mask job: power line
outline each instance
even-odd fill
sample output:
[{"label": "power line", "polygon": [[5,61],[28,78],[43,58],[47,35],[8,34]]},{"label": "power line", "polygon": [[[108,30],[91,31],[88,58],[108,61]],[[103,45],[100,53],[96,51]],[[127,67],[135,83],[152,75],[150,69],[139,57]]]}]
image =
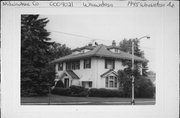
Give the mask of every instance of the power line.
[{"label": "power line", "polygon": [[89,39],[91,39],[91,41],[99,40],[104,41],[108,41],[106,40],[100,39],[86,36],[72,33],[63,32],[59,31],[51,30],[53,32],[62,34],[69,35],[73,36],[78,37]]},{"label": "power line", "polygon": [[[107,40],[96,38],[86,36],[77,34],[64,32],[59,31],[51,30],[53,32],[62,34],[69,35],[73,36],[78,37],[89,39],[91,39],[92,43],[93,42],[97,40],[105,41],[108,42],[106,41],[110,42],[110,40]],[[148,49],[153,49],[153,48],[141,46],[140,47]]]}]

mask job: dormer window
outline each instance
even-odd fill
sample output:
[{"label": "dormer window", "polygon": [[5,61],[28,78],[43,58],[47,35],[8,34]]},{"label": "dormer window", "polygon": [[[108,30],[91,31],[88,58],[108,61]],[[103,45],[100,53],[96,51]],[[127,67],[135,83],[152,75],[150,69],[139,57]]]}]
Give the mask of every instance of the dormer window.
[{"label": "dormer window", "polygon": [[79,51],[75,51],[71,54],[79,54],[81,52]]},{"label": "dormer window", "polygon": [[83,53],[85,53],[91,50],[87,49],[84,49],[80,52]]},{"label": "dormer window", "polygon": [[116,48],[113,48],[108,50],[112,51],[110,52],[116,53],[120,53],[120,49]]}]

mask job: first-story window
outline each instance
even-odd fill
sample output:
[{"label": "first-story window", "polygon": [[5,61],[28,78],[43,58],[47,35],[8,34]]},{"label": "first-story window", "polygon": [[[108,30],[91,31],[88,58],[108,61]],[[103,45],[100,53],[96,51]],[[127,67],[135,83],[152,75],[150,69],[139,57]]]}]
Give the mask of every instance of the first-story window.
[{"label": "first-story window", "polygon": [[113,76],[109,76],[105,78],[106,80],[105,79],[105,84],[106,88],[117,88],[117,81],[118,83],[117,77]]},{"label": "first-story window", "polygon": [[117,87],[117,77],[115,77],[115,87]]},{"label": "first-story window", "polygon": [[89,87],[92,87],[92,82],[89,82]]},{"label": "first-story window", "polygon": [[108,86],[108,77],[106,77],[106,84],[105,82],[107,88]]}]

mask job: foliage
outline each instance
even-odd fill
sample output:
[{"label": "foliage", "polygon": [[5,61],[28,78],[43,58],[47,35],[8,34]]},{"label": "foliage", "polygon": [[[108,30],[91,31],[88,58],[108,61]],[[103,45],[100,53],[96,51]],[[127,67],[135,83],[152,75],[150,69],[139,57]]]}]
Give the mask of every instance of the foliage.
[{"label": "foliage", "polygon": [[21,18],[21,94],[22,96],[37,95],[45,95],[48,93],[49,85],[50,84],[52,83],[52,79],[54,79],[55,73],[53,67],[49,66],[48,63],[50,61],[49,54],[50,54],[49,50],[49,46],[53,44],[53,43],[49,41],[52,40],[48,37],[50,34],[45,28],[46,24],[50,21],[46,18],[43,18],[39,19],[39,15],[22,15]]},{"label": "foliage", "polygon": [[[155,88],[152,82],[144,76],[139,75],[137,71],[134,72],[134,73],[136,77],[135,80],[135,97],[144,98],[152,98],[154,96],[155,92]],[[131,97],[132,83],[131,74],[127,73],[130,72],[125,70],[123,71],[124,70],[119,70],[118,72],[119,80],[121,84],[124,94],[124,97]]]},{"label": "foliage", "polygon": [[[144,58],[144,53],[141,49],[140,51],[139,45],[140,41],[137,39],[135,39],[131,40],[133,39],[126,40],[128,39],[123,39],[125,40],[122,40],[119,44],[121,50],[125,52],[127,52],[131,54],[132,54],[132,42],[134,42],[134,55],[140,57]],[[142,72],[144,76],[147,76],[147,72],[148,68],[147,64],[148,64],[147,62],[143,62],[142,64],[142,68],[143,68]],[[132,64],[131,60],[122,60],[123,67],[124,66],[128,66],[126,67],[130,69],[129,70],[131,69],[132,65]],[[138,65],[140,63],[136,61],[135,60],[134,65],[136,70],[141,71],[138,69],[140,69]]]},{"label": "foliage", "polygon": [[63,56],[64,56],[68,55],[72,53],[70,48],[68,48],[64,43],[63,45],[58,43],[53,43],[53,45],[51,45],[49,50],[51,53],[51,60],[59,58]]},{"label": "foliage", "polygon": [[[135,61],[134,63],[134,67],[135,67],[133,71],[132,70],[132,61],[130,60],[122,60],[122,64],[127,67],[123,70],[119,70],[118,73],[120,85],[120,88],[122,88],[124,93],[124,96],[127,97],[131,97],[132,81],[132,74],[135,78],[135,96],[138,97],[152,97],[154,95],[155,91],[154,87],[151,81],[150,81],[146,78],[147,76],[147,72],[148,68],[147,64],[148,64],[147,62],[143,62],[142,65],[142,75],[140,75],[140,66],[139,68],[138,63],[142,63]],[[134,55],[144,58],[144,52],[139,49],[139,40],[137,39],[130,40],[124,39],[124,40],[120,42],[120,47],[122,51],[132,53],[132,42],[134,42]]]},{"label": "foliage", "polygon": [[106,89],[100,88],[101,89],[93,88],[89,90],[89,97],[123,97],[123,93],[121,91],[117,90]]},{"label": "foliage", "polygon": [[84,97],[88,95],[88,89],[81,86],[77,86],[73,85],[71,86],[70,87],[71,90],[72,94],[71,92],[72,96],[75,96]]},{"label": "foliage", "polygon": [[57,82],[55,87],[64,88],[64,84],[63,84],[62,80],[61,80],[57,81]]},{"label": "foliage", "polygon": [[53,94],[62,95],[66,96],[70,96],[71,94],[71,89],[69,88],[64,88],[56,87],[50,92]]},{"label": "foliage", "polygon": [[152,81],[146,78],[141,77],[136,81],[136,85],[137,93],[136,92],[135,97],[142,98],[153,98],[155,94],[155,88],[152,82],[150,82]]}]

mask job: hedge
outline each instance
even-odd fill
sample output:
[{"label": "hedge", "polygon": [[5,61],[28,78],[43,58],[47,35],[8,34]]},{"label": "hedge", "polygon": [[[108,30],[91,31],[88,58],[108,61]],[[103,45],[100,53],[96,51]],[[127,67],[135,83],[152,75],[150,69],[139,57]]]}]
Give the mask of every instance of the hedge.
[{"label": "hedge", "polygon": [[53,94],[61,95],[70,96],[84,97],[88,96],[88,89],[80,86],[72,86],[69,88],[56,87],[50,92]]},{"label": "hedge", "polygon": [[52,91],[51,93],[53,94],[62,95],[69,96],[84,97],[88,97],[86,96],[93,97],[124,97],[124,95],[122,91],[118,90],[114,90],[101,88],[99,89],[95,88],[89,89],[79,86],[72,86],[69,88],[65,88],[55,87]]},{"label": "hedge", "polygon": [[64,88],[56,87],[50,92],[53,94],[61,95],[70,96],[71,94],[71,89],[69,88]]},{"label": "hedge", "polygon": [[80,97],[84,97],[88,96],[88,89],[81,86],[77,86],[73,85],[71,86],[70,87],[71,91],[71,95],[74,96]]},{"label": "hedge", "polygon": [[89,90],[89,97],[123,97],[123,92],[122,92],[118,90],[114,90],[101,88],[99,88],[101,89],[93,88]]}]

